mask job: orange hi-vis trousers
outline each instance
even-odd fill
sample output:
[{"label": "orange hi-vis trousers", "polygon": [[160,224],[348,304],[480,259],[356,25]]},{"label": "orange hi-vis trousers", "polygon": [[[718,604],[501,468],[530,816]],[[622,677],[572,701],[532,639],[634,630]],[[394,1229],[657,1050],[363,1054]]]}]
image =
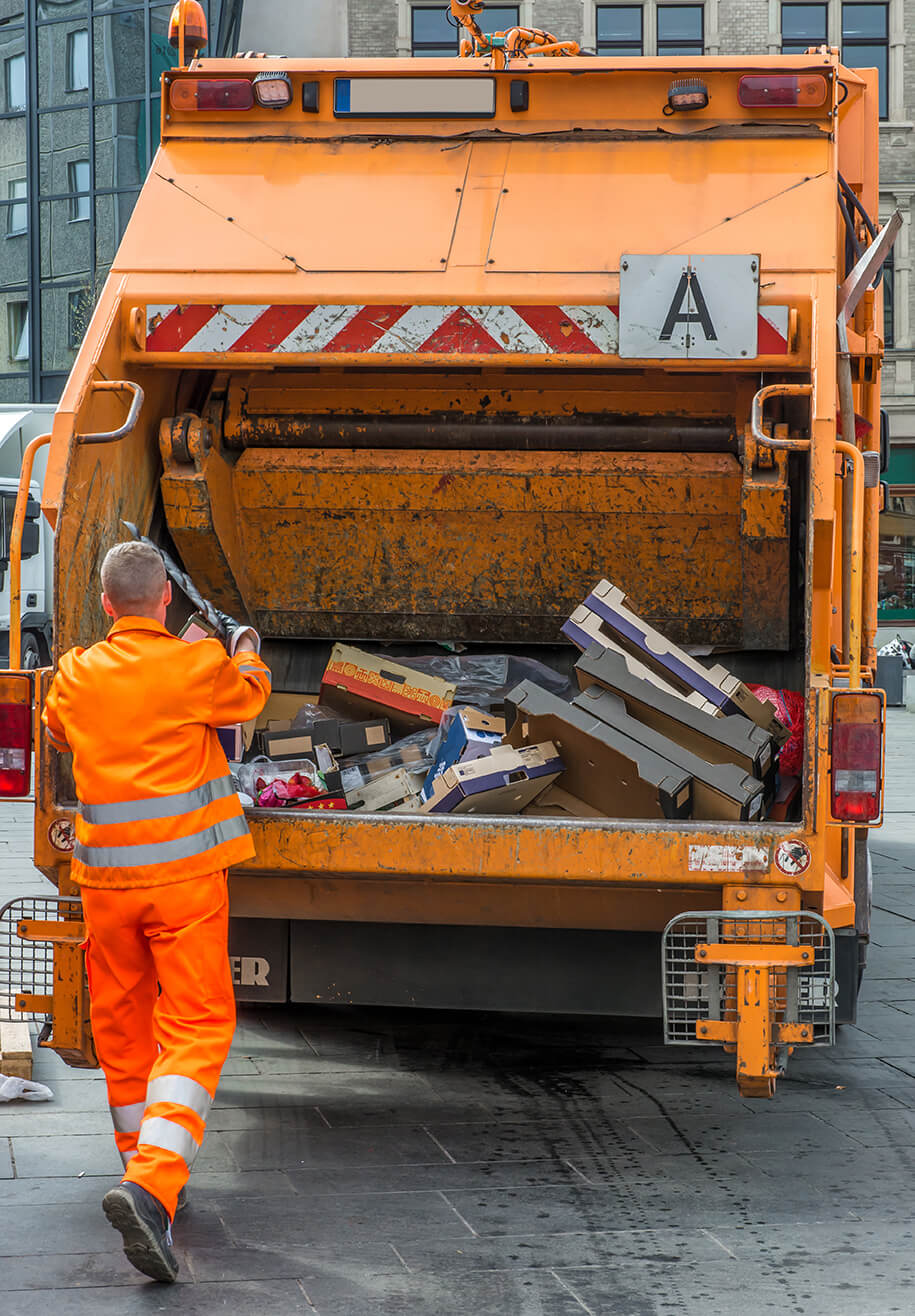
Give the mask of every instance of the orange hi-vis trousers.
[{"label": "orange hi-vis trousers", "polygon": [[124,1179],[142,1186],[162,1203],[171,1218],[203,1138],[208,1112],[235,1029],[235,1006],[227,948],[228,924],[227,876],[225,871],[159,886],[122,889],[80,888],[88,934],[86,955],[91,1001],[91,1019],[98,1058],[105,1074],[116,1142],[125,1166]]}]

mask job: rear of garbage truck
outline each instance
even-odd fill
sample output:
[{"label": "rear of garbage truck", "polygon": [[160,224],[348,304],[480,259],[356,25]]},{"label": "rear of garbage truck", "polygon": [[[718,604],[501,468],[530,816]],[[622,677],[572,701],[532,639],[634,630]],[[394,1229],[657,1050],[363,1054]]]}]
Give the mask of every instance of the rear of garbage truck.
[{"label": "rear of garbage truck", "polygon": [[[278,1000],[663,1015],[667,1042],[732,1048],[742,1092],[770,1096],[793,1048],[832,1042],[836,1020],[852,1018],[868,928],[867,829],[881,818],[883,699],[873,688],[881,366],[879,266],[891,235],[877,232],[877,74],[848,70],[825,48],[801,57],[647,59],[559,58],[328,61],[201,58],[164,76],[162,141],[54,419],[43,507],[56,532],[55,653],[104,637],[98,564],[129,521],[176,556],[204,596],[263,633],[277,703],[316,692],[338,642],[401,665],[435,656],[535,659],[585,691],[592,682],[562,629],[604,580],[619,589],[650,635],[741,686],[768,686],[798,701],[794,774],[781,770],[754,814],[664,811],[619,780],[588,738],[564,737],[563,807],[503,816],[249,807],[257,860],[232,872],[233,964],[241,996]],[[7,911],[5,953],[19,1016],[46,1020],[43,1040],[75,1065],[94,1063],[81,956],[80,901],[68,873],[77,807],[67,758],[51,748],[37,718],[53,671],[2,677],[0,791],[26,791],[34,740],[35,860],[60,897]],[[534,716],[507,693],[501,715]]]}]

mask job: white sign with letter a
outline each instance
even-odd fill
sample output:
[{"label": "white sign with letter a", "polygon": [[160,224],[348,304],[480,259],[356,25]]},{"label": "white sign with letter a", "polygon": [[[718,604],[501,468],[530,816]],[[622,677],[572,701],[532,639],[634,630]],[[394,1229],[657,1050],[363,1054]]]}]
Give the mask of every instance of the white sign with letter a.
[{"label": "white sign with letter a", "polygon": [[759,255],[622,255],[620,270],[619,352],[621,358],[654,359],[751,359],[757,356],[759,281]]}]

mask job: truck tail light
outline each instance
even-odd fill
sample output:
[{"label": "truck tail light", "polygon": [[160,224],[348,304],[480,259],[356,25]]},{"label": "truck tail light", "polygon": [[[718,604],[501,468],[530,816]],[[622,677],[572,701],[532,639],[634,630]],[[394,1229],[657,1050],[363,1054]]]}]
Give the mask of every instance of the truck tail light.
[{"label": "truck tail light", "polygon": [[28,794],[31,775],[32,719],[32,687],[28,676],[0,676],[0,797],[15,797]]},{"label": "truck tail light", "polygon": [[284,108],[292,102],[292,84],[288,74],[282,73],[265,72],[256,75],[253,81],[254,94],[259,105],[264,107],[277,109]]},{"label": "truck tail light", "polygon": [[833,818],[839,821],[861,824],[877,820],[881,814],[883,738],[883,699],[879,693],[849,693],[834,694],[832,710],[831,810]]},{"label": "truck tail light", "polygon": [[251,80],[243,78],[180,78],[172,81],[169,91],[169,102],[172,109],[182,111],[243,111],[251,109],[254,104],[254,93]]},{"label": "truck tail light", "polygon": [[828,89],[826,79],[820,74],[783,74],[779,75],[749,75],[741,77],[738,84],[738,100],[741,106],[749,108],[774,108],[787,107],[814,108],[825,104]]}]

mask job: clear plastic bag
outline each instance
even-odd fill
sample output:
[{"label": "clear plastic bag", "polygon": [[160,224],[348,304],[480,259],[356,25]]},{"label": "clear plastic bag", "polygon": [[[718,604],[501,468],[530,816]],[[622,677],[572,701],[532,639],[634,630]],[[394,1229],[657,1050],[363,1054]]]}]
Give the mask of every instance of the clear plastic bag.
[{"label": "clear plastic bag", "polygon": [[452,654],[405,659],[403,663],[418,671],[456,684],[455,705],[470,705],[485,711],[501,707],[508,692],[521,682],[530,680],[561,697],[567,697],[571,691],[570,681],[538,660],[514,654]]},{"label": "clear plastic bag", "polygon": [[[359,772],[363,781],[369,781],[404,766],[411,774],[426,774],[434,761],[440,737],[440,728],[426,728],[405,737],[384,748],[349,758],[345,761],[344,771],[348,772],[353,769]],[[355,776],[350,776],[349,781],[355,781]]]},{"label": "clear plastic bag", "polygon": [[242,792],[253,800],[255,807],[283,807],[275,797],[277,792],[273,791],[265,802],[264,797],[277,782],[286,787],[295,778],[305,779],[314,789],[315,794],[322,793],[325,788],[319,769],[309,760],[290,760],[278,763],[262,756],[250,762],[239,765],[237,779]]}]

